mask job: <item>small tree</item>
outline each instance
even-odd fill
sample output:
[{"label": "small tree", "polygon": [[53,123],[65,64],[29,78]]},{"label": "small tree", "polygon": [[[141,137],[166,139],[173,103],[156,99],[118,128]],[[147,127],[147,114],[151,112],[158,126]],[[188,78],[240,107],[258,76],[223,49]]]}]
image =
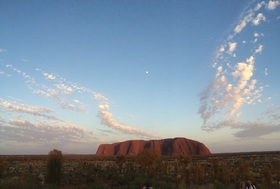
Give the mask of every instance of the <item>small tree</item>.
[{"label": "small tree", "polygon": [[47,164],[47,182],[51,183],[52,184],[60,184],[60,182],[62,174],[62,152],[56,149],[50,151],[48,155]]},{"label": "small tree", "polygon": [[143,152],[137,155],[136,160],[140,165],[144,167],[146,171],[149,175],[149,176],[153,175],[154,171],[152,167],[153,165],[159,158],[156,154],[149,150],[144,150]]},{"label": "small tree", "polygon": [[126,156],[120,155],[121,156],[117,156],[117,163],[119,170],[120,174],[122,171],[122,167],[123,165],[127,160]]}]

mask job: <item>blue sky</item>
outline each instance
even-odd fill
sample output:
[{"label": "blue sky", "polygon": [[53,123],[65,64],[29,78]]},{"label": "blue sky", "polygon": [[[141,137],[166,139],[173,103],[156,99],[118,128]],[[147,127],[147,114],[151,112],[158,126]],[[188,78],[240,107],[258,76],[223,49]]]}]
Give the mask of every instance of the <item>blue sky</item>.
[{"label": "blue sky", "polygon": [[142,140],[182,137],[193,139],[204,143],[213,153],[230,152],[279,150],[280,142],[280,91],[279,84],[280,4],[280,0],[256,1],[199,1],[37,1],[0,1],[0,88],[0,154],[44,154],[55,147],[66,153],[95,153],[99,144],[135,139]]}]

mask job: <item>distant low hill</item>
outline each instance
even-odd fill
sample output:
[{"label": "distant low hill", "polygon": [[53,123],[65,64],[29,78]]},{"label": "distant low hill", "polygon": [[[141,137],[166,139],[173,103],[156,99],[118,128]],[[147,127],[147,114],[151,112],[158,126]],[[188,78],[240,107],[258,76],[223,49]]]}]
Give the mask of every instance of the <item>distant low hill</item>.
[{"label": "distant low hill", "polygon": [[160,156],[167,156],[190,155],[206,155],[211,154],[210,150],[202,143],[194,140],[183,138],[167,138],[169,139],[154,140],[150,140],[146,141],[142,140],[131,140],[110,144],[101,144],[98,148],[96,155],[99,156],[103,155],[104,156],[117,156],[121,155],[128,156],[135,156],[141,153],[145,150],[149,150],[151,152]]}]

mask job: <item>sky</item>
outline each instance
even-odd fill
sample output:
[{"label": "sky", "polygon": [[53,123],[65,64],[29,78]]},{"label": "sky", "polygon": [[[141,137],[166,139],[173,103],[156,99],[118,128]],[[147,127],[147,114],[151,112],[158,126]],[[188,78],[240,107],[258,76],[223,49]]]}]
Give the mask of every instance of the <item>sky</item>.
[{"label": "sky", "polygon": [[280,0],[257,1],[227,0],[208,1],[202,0],[189,1],[141,0],[106,0],[78,1],[74,0],[50,1],[29,1],[0,0],[0,154],[46,154],[53,149],[59,149],[64,153],[95,154],[99,145],[129,140],[146,140],[183,137],[204,143],[212,153],[267,151],[280,151],[280,89],[279,85],[280,57]]}]

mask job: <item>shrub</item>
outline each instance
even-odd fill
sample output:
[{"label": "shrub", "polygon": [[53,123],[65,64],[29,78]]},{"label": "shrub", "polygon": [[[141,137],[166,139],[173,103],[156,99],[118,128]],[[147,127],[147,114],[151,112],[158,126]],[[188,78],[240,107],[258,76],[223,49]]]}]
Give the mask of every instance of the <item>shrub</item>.
[{"label": "shrub", "polygon": [[47,163],[47,182],[51,184],[60,184],[62,173],[62,152],[58,150],[54,149],[55,150],[50,151],[48,156]]},{"label": "shrub", "polygon": [[136,157],[137,159],[136,161],[142,166],[148,167],[154,163],[157,158],[158,160],[158,156],[150,151],[149,150],[145,150]]}]

